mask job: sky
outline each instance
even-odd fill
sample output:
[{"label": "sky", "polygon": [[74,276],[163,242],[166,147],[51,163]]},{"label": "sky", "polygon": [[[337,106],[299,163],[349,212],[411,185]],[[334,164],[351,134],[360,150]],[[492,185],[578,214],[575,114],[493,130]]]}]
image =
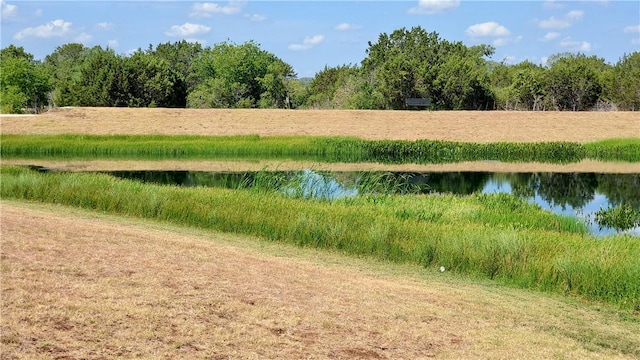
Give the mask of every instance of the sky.
[{"label": "sky", "polygon": [[160,0],[152,1],[61,1],[1,0],[1,48],[11,45],[20,46],[40,60],[62,45],[77,42],[89,47],[97,46],[108,47],[124,55],[162,43],[186,40],[209,46],[225,41],[241,44],[251,40],[293,66],[299,77],[311,77],[324,68],[348,64],[360,64],[365,57],[369,42],[375,43],[382,32],[389,34],[398,29],[419,26],[429,32],[436,31],[443,40],[462,42],[466,45],[489,44],[497,48],[491,60],[515,64],[526,60],[544,65],[548,57],[561,52],[579,52],[600,57],[613,64],[622,56],[640,50],[640,1],[587,0],[561,1],[544,0],[528,1],[429,0],[395,1],[235,1],[203,2]]}]

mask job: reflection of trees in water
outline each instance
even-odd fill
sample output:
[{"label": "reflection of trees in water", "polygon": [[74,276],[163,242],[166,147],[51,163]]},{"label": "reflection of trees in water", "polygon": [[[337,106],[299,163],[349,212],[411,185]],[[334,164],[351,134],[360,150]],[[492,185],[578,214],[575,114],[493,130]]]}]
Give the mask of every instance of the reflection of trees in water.
[{"label": "reflection of trees in water", "polygon": [[229,172],[190,172],[190,179],[193,186],[214,187],[221,187],[234,189],[239,188],[244,184],[252,183],[255,177],[255,173]]},{"label": "reflection of trees in water", "polygon": [[[392,172],[317,172],[325,181],[334,180],[346,189],[356,187],[376,193],[426,193],[431,192],[467,194],[481,191],[490,179],[499,183],[510,183],[512,194],[525,198],[531,198],[537,195],[550,204],[555,206],[581,208],[594,199],[596,191],[606,196],[611,206],[628,205],[640,211],[640,174],[547,173],[506,173],[501,174],[478,172],[420,173]],[[152,183],[188,186],[198,186],[236,188],[256,187],[277,189],[300,177],[301,172],[209,172],[167,171],[119,171],[110,173],[118,177]]]},{"label": "reflection of trees in water", "polygon": [[490,178],[490,173],[470,172],[417,173],[399,172],[341,172],[332,174],[336,180],[346,188],[356,186],[364,193],[370,192],[391,194],[404,193],[404,194],[411,193],[417,194],[435,192],[443,193],[468,194],[481,191],[486,183]]},{"label": "reflection of trees in water", "polygon": [[517,196],[526,197],[532,197],[536,194],[553,206],[561,206],[564,210],[568,205],[574,208],[581,208],[594,199],[595,191],[598,185],[596,175],[591,173],[536,173],[532,174],[515,174],[512,179],[511,185],[513,194]]},{"label": "reflection of trees in water", "polygon": [[593,200],[597,183],[595,174],[587,173],[582,174],[578,173],[539,173],[539,182],[538,195],[543,199],[553,205],[558,205],[565,209],[567,204],[574,208],[582,208],[589,202]]},{"label": "reflection of trees in water", "polygon": [[596,176],[598,183],[598,192],[606,196],[609,200],[612,206],[625,205],[629,205],[636,210],[640,210],[640,174],[597,174]]},{"label": "reflection of trees in water", "polygon": [[511,193],[517,197],[526,198],[532,198],[536,195],[537,187],[536,174],[530,173],[512,173],[510,174],[505,174],[506,179],[509,183],[511,187]]},{"label": "reflection of trees in water", "polygon": [[439,173],[417,174],[413,177],[414,181],[425,184],[425,187],[429,188],[431,192],[446,193],[450,193],[466,195],[481,191],[490,178],[490,174],[482,172],[459,172],[455,173]]},{"label": "reflection of trees in water", "polygon": [[191,183],[191,179],[190,172],[186,171],[115,171],[109,173],[112,175],[124,179],[128,179],[135,180],[147,183],[179,185],[184,186],[189,186]]},{"label": "reflection of trees in water", "polygon": [[611,206],[623,205],[627,204],[636,209],[640,209],[640,174],[603,174],[581,173],[525,173],[521,174],[510,174],[508,178],[512,188],[512,193],[517,196],[529,198],[537,194],[543,199],[552,205],[557,205],[565,208],[568,204],[574,208],[581,208],[594,199],[596,192],[606,196]]}]

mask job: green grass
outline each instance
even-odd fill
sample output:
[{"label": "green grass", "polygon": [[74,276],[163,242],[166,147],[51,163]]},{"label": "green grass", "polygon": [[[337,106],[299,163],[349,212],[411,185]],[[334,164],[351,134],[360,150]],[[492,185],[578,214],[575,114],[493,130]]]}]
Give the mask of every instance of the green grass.
[{"label": "green grass", "polygon": [[602,160],[609,161],[617,161],[640,162],[640,133],[638,138],[620,139],[611,139],[585,144],[584,147],[589,155],[588,156]]},{"label": "green grass", "polygon": [[153,185],[118,179],[107,175],[72,173],[40,173],[23,168],[2,166],[1,198],[20,199],[68,205],[115,214],[168,221],[173,223],[207,229],[253,235],[270,240],[296,244],[300,246],[335,249],[351,255],[373,257],[395,262],[407,262],[429,267],[444,267],[449,270],[516,286],[563,293],[585,299],[613,304],[625,309],[640,310],[640,238],[618,236],[598,239],[586,234],[585,226],[572,219],[551,214],[509,195],[501,194],[461,196],[437,195],[412,196],[398,195],[377,195],[328,201],[292,198],[273,191],[235,190],[216,188],[186,188]]},{"label": "green grass", "polygon": [[640,162],[640,139],[624,139],[585,144],[562,142],[520,143],[498,143],[482,144],[424,140],[412,141],[386,140],[367,140],[339,137],[295,137],[224,136],[220,137],[190,136],[136,135],[127,136],[59,135],[23,135],[1,134],[0,139],[0,150],[4,158],[133,158],[137,159],[238,158],[282,159],[310,160],[328,162],[430,163],[439,163],[486,160],[494,160],[506,162],[536,162],[559,163],[575,162],[588,158],[600,160]]}]

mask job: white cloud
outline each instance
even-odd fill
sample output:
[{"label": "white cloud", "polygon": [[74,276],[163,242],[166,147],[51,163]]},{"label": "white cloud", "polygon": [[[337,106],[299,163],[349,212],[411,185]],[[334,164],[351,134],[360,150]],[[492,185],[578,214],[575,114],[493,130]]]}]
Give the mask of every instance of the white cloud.
[{"label": "white cloud", "polygon": [[111,23],[105,22],[101,22],[95,25],[99,28],[103,30],[111,30],[113,28],[113,24]]},{"label": "white cloud", "polygon": [[74,38],[74,42],[85,44],[91,41],[93,38],[91,35],[83,32]]},{"label": "white cloud", "polygon": [[498,47],[500,47],[506,45],[508,41],[508,39],[504,38],[498,38],[492,41],[492,45],[497,48]]},{"label": "white cloud", "polygon": [[[624,33],[631,34],[640,34],[640,25],[631,25],[633,26],[628,26],[624,28]],[[633,36],[635,37],[631,39],[631,43],[634,45],[640,45],[640,37],[637,37]]]},{"label": "white cloud", "polygon": [[409,9],[409,14],[417,14],[415,15],[424,14],[429,15],[438,13],[442,13],[456,8],[460,6],[460,0],[419,0],[417,6]]},{"label": "white cloud", "polygon": [[497,48],[505,45],[509,43],[510,41],[510,39],[506,38],[498,38],[493,41],[492,40],[492,45]]},{"label": "white cloud", "polygon": [[119,44],[118,40],[108,40],[107,43],[107,47],[113,49],[117,48],[119,45]]},{"label": "white cloud", "polygon": [[552,17],[546,20],[542,20],[538,22],[540,28],[547,29],[563,29],[568,27],[571,26],[570,22],[566,20],[562,19],[558,19],[552,16]]},{"label": "white cloud", "polygon": [[583,17],[584,13],[584,11],[580,10],[573,10],[568,13],[567,12],[566,19],[568,19],[570,21],[575,21],[579,20]]},{"label": "white cloud", "polygon": [[322,42],[324,39],[324,35],[316,35],[311,37],[307,37],[303,40],[302,44],[291,44],[287,47],[291,50],[298,51],[303,50],[307,50]]},{"label": "white cloud", "polygon": [[360,29],[362,28],[362,26],[344,22],[337,25],[336,25],[334,29],[340,31],[346,31]]},{"label": "white cloud", "polygon": [[566,37],[560,41],[559,45],[564,48],[570,51],[575,51],[590,52],[591,50],[591,45],[589,42],[585,41],[578,41],[574,40],[570,37]]},{"label": "white cloud", "polygon": [[539,27],[545,29],[562,29],[570,27],[575,21],[581,20],[584,15],[584,11],[580,10],[573,10],[569,12],[562,18],[557,18],[552,15],[549,19],[543,20],[539,20],[538,23]]},{"label": "white cloud", "polygon": [[6,21],[11,19],[16,16],[17,12],[18,9],[16,5],[7,4],[4,0],[0,0],[0,20],[2,21]]},{"label": "white cloud", "polygon": [[511,32],[507,28],[500,24],[492,21],[493,22],[488,22],[476,24],[469,26],[465,32],[470,37],[475,39],[491,37],[496,38],[492,41],[492,45],[496,47],[500,47],[511,43],[520,41],[521,36],[515,37],[511,37]]},{"label": "white cloud", "polygon": [[188,22],[182,25],[175,25],[171,27],[171,29],[165,32],[166,35],[174,37],[186,37],[196,35],[204,34],[208,33],[211,29],[211,27],[203,25],[188,23]]},{"label": "white cloud", "polygon": [[633,26],[628,26],[624,28],[624,33],[640,33],[640,25],[637,25]]},{"label": "white cloud", "polygon": [[554,0],[545,0],[543,3],[543,9],[546,10],[557,10],[562,9],[564,8],[564,4],[561,4],[557,2]]},{"label": "white cloud", "polygon": [[244,7],[247,1],[230,1],[224,6],[220,5],[217,3],[195,3],[193,6],[192,11],[190,15],[193,17],[209,17],[216,14],[231,15],[239,13]]},{"label": "white cloud", "polygon": [[67,34],[71,31],[71,27],[72,23],[59,19],[37,27],[32,27],[26,28],[19,32],[14,35],[14,38],[19,40],[30,37],[48,38],[62,36]]},{"label": "white cloud", "polygon": [[491,42],[494,47],[499,47],[504,46],[511,43],[515,43],[519,42],[522,38],[522,36],[521,36],[514,37],[505,37],[497,38]]},{"label": "white cloud", "polygon": [[496,22],[492,22],[488,22],[476,24],[469,26],[465,32],[468,36],[475,37],[503,37],[508,36],[512,33],[505,27]]},{"label": "white cloud", "polygon": [[548,32],[544,37],[539,40],[546,41],[548,41],[553,40],[559,37],[561,34],[557,32]]},{"label": "white cloud", "polygon": [[245,14],[245,17],[250,19],[251,21],[258,22],[266,20],[268,18],[264,15],[260,14]]}]

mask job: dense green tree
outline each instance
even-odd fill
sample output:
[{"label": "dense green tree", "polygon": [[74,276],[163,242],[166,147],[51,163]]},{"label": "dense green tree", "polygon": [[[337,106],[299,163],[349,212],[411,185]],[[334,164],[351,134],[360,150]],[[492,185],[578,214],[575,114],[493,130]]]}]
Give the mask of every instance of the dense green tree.
[{"label": "dense green tree", "polygon": [[315,108],[329,108],[334,107],[334,97],[338,89],[346,85],[347,82],[351,76],[357,73],[357,68],[349,65],[341,65],[343,66],[331,67],[325,66],[324,69],[316,74],[313,79],[307,87],[308,97],[307,102],[307,106]]},{"label": "dense green tree", "polygon": [[[235,107],[253,107],[260,105],[267,107],[284,107],[288,96],[287,81],[295,76],[292,67],[274,55],[261,49],[255,42],[250,41],[240,45],[225,42],[216,45],[212,48],[203,50],[199,57],[193,62],[189,81],[192,85],[187,101],[187,105],[192,107],[205,106],[230,108]],[[264,94],[265,99],[260,101]]]},{"label": "dense green tree", "polygon": [[23,47],[17,47],[12,44],[0,50],[0,60],[4,60],[14,58],[20,58],[28,61],[34,63],[34,58],[33,54],[27,53]]},{"label": "dense green tree", "polygon": [[294,90],[293,80],[295,76],[295,73],[290,65],[278,59],[268,65],[266,74],[262,77],[258,79],[263,91],[260,95],[260,102],[259,104],[261,108],[291,108],[293,104],[291,96]]},{"label": "dense green tree", "polygon": [[430,86],[437,76],[436,70],[442,62],[441,56],[444,43],[436,32],[428,33],[420,27],[415,27],[410,30],[403,28],[395,31],[390,34],[380,34],[377,43],[368,42],[367,56],[363,61],[363,71],[372,72],[377,80],[377,87],[387,101],[386,107],[397,109],[404,108],[405,98],[416,97],[432,97]]},{"label": "dense green tree", "polygon": [[513,66],[507,65],[504,61],[499,63],[500,62],[488,61],[486,67],[488,72],[491,90],[494,95],[494,101],[493,108],[500,110],[508,110],[512,109],[513,99],[514,98],[512,85],[513,79]]},{"label": "dense green tree", "polygon": [[167,101],[167,106],[172,107],[185,107],[187,99],[189,87],[188,81],[193,62],[199,57],[203,50],[201,44],[197,43],[193,43],[184,40],[177,42],[160,44],[154,49],[149,50],[148,53],[156,58],[164,60],[172,71],[172,90]]},{"label": "dense green tree", "polygon": [[479,57],[464,55],[464,50],[450,55],[449,55],[439,69],[438,74],[433,83],[438,95],[435,99],[437,108],[460,110],[476,110],[485,109],[493,105],[493,95],[489,89],[489,79],[488,74]]},{"label": "dense green tree", "polygon": [[366,109],[370,110],[377,109],[385,109],[386,102],[383,96],[377,89],[375,79],[371,73],[367,74],[360,70],[349,75],[346,81],[334,92],[332,103],[333,107],[341,109]]},{"label": "dense green tree", "polygon": [[69,106],[80,105],[80,99],[82,90],[78,85],[81,80],[81,71],[82,65],[91,50],[83,45],[78,43],[71,43],[57,47],[55,51],[45,57],[44,64],[48,71],[52,75],[53,92],[52,97],[53,105],[58,106]]},{"label": "dense green tree", "polygon": [[250,108],[255,106],[255,100],[251,97],[247,97],[247,86],[237,82],[230,82],[226,79],[222,78],[210,77],[212,78],[205,79],[203,83],[198,84],[189,94],[187,100],[187,106],[194,108]]},{"label": "dense green tree", "polygon": [[546,75],[545,70],[542,66],[536,65],[528,61],[525,61],[514,66],[513,77],[513,82],[511,86],[511,93],[515,102],[515,108],[525,110],[542,110],[544,98],[546,91]]},{"label": "dense green tree", "polygon": [[125,59],[125,70],[127,78],[128,92],[129,99],[127,103],[128,106],[143,107],[171,107],[175,106],[176,97],[174,84],[178,81],[178,76],[167,61],[151,54],[138,51],[130,57]]},{"label": "dense green tree", "polygon": [[88,51],[87,55],[80,67],[80,75],[78,80],[73,86],[77,93],[76,102],[81,106],[128,106],[130,97],[128,92],[129,88],[129,81],[124,66],[123,59],[114,53],[113,49],[102,49],[99,45]]},{"label": "dense green tree", "polygon": [[624,55],[618,62],[613,69],[612,74],[612,78],[610,83],[611,87],[609,92],[613,101],[618,105],[619,109],[624,110],[640,110],[640,52],[635,52],[628,55]]},{"label": "dense green tree", "polygon": [[42,64],[38,63],[33,60],[33,55],[25,52],[23,48],[11,45],[0,51],[0,105],[2,113],[21,113],[28,109],[33,112],[37,112],[48,103],[47,97],[50,90],[50,83],[48,74]]},{"label": "dense green tree", "polygon": [[591,109],[596,103],[600,96],[602,89],[600,74],[606,67],[605,61],[594,56],[590,57],[581,54],[575,55],[568,54],[553,58],[548,73],[546,90],[549,102],[556,110],[567,110],[578,111]]},{"label": "dense green tree", "polygon": [[308,94],[306,88],[310,80],[294,78],[287,79],[287,88],[288,94],[290,101],[290,108],[297,108],[304,107],[307,102]]},{"label": "dense green tree", "polygon": [[405,99],[410,98],[430,98],[435,109],[485,108],[489,105],[488,101],[492,98],[489,88],[489,79],[486,72],[486,62],[483,57],[493,54],[493,48],[485,45],[468,48],[460,42],[452,43],[440,38],[437,32],[428,33],[420,27],[415,27],[410,30],[403,28],[395,31],[389,35],[385,33],[381,34],[376,43],[369,42],[367,56],[363,61],[363,70],[374,74],[377,89],[387,101],[386,107],[394,109],[405,108]]},{"label": "dense green tree", "polygon": [[325,68],[308,81],[296,78],[292,67],[273,54],[263,50],[253,40],[239,45],[227,41],[204,49],[201,44],[184,41],[165,43],[139,50],[130,55],[118,55],[111,49],[91,48],[75,43],[60,46],[41,63],[21,47],[10,45],[0,51],[2,112],[35,111],[48,104],[55,106],[96,106],[231,107],[292,108],[299,107],[357,109],[404,109],[407,97],[430,98],[433,109],[581,110],[604,109],[639,110],[640,103],[640,52],[624,55],[614,67],[598,57],[580,54],[562,53],[551,56],[544,67],[526,61],[513,65],[485,60],[495,52],[491,46],[481,45],[468,47],[460,42],[450,42],[440,38],[437,32],[430,33],[419,27],[380,34],[376,42],[370,42],[361,66],[345,65]]}]

